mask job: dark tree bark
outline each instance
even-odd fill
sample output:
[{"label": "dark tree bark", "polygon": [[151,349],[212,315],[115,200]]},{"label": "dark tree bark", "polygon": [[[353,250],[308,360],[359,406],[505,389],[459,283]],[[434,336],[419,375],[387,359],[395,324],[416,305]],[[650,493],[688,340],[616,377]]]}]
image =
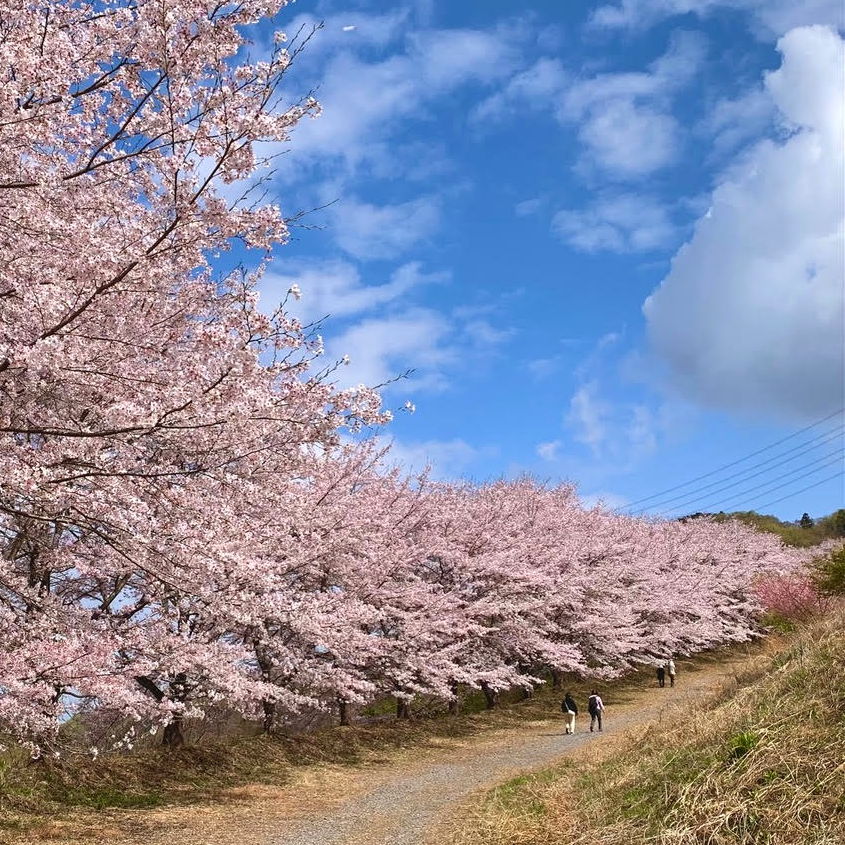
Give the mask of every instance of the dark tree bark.
[{"label": "dark tree bark", "polygon": [[[264,698],[262,702],[263,719],[262,720],[262,729],[265,734],[271,733],[276,729],[277,713],[276,701],[271,698]],[[255,642],[254,645],[257,661],[262,674],[262,680],[267,683],[271,683],[271,675],[273,667],[272,662],[263,650],[259,642]]]},{"label": "dark tree bark", "polygon": [[449,702],[448,707],[448,711],[450,715],[458,715],[460,711],[460,707],[459,688],[457,684],[453,682],[450,686],[453,697]]},{"label": "dark tree bark", "polygon": [[552,668],[551,672],[552,688],[556,690],[560,689],[562,685],[562,673]]},{"label": "dark tree bark", "polygon": [[173,749],[184,746],[185,742],[184,736],[182,732],[182,720],[181,716],[174,716],[173,720],[166,726],[164,731],[162,745],[169,749]]},{"label": "dark tree bark", "polygon": [[342,726],[346,726],[350,725],[350,712],[349,703],[345,700],[341,698],[338,698],[338,709],[340,725]]},{"label": "dark tree bark", "polygon": [[409,719],[411,716],[410,702],[406,699],[402,698],[396,698],[396,719]]},{"label": "dark tree bark", "polygon": [[262,702],[263,717],[262,722],[262,729],[265,734],[271,733],[275,730],[276,724],[276,702],[265,698]]},{"label": "dark tree bark", "polygon": [[481,682],[481,689],[485,697],[486,705],[487,710],[493,709],[497,706],[499,698],[499,693],[491,687],[485,682]]},{"label": "dark tree bark", "polygon": [[[183,746],[186,742],[182,731],[183,719],[181,714],[175,713],[171,722],[165,727],[162,744],[170,750]],[[184,702],[188,695],[188,685],[187,676],[183,673],[178,673],[170,683],[170,698],[176,702]]]}]

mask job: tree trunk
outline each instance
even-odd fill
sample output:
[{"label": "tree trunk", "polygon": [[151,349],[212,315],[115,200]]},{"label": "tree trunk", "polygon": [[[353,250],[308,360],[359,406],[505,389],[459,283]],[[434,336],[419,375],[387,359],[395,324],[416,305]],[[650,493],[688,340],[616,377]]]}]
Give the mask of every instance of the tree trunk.
[{"label": "tree trunk", "polygon": [[162,746],[172,749],[184,746],[185,742],[182,730],[182,717],[177,715],[173,719],[165,728],[163,737]]},{"label": "tree trunk", "polygon": [[449,686],[454,697],[449,701],[448,708],[449,715],[458,715],[460,711],[460,706],[459,689],[457,684],[454,683]]},{"label": "tree trunk", "polygon": [[[173,715],[172,721],[165,727],[162,744],[170,750],[183,746],[185,741],[182,731],[183,716],[178,712]],[[185,673],[179,672],[170,683],[170,697],[173,701],[181,703],[187,699],[188,694],[187,677]]]},{"label": "tree trunk", "polygon": [[487,710],[494,709],[497,705],[499,696],[498,692],[489,686],[486,682],[481,682],[481,688],[485,698]]},{"label": "tree trunk", "polygon": [[[272,733],[276,726],[277,706],[277,702],[269,697],[262,700],[263,717],[262,724],[263,733],[267,734]],[[262,680],[266,683],[271,683],[271,675],[273,667],[272,661],[262,647],[259,640],[254,640],[253,645],[257,661],[262,674]]]},{"label": "tree trunk", "polygon": [[409,719],[411,715],[410,703],[407,699],[401,698],[396,698],[396,719]]},{"label": "tree trunk", "polygon": [[272,733],[275,729],[276,723],[276,702],[269,699],[264,699],[262,702],[263,715],[262,726],[263,732],[266,734]]},{"label": "tree trunk", "polygon": [[346,726],[350,725],[349,703],[345,700],[339,697],[338,702],[339,721],[341,726]]},{"label": "tree trunk", "polygon": [[551,672],[552,688],[556,690],[560,689],[562,685],[562,674],[558,670],[552,669]]}]

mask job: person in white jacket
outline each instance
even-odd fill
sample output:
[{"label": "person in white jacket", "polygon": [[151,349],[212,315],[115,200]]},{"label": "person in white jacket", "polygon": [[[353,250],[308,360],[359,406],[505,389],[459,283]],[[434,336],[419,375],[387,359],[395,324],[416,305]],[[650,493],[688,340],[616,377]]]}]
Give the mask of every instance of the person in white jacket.
[{"label": "person in white jacket", "polygon": [[575,727],[576,717],[578,713],[578,708],[576,703],[569,692],[567,692],[562,702],[561,707],[566,719],[566,727],[565,732],[567,735],[575,733]]},{"label": "person in white jacket", "polygon": [[670,657],[666,663],[666,674],[668,675],[670,683],[670,687],[674,687],[675,683],[676,671],[676,667],[673,659]]}]

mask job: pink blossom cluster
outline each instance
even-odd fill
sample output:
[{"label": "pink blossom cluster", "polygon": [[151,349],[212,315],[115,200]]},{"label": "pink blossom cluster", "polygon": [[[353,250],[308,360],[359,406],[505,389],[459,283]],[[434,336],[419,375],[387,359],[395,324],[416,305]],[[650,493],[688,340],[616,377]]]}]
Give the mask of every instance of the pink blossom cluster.
[{"label": "pink blossom cluster", "polygon": [[[695,650],[753,635],[760,604],[751,586],[762,572],[790,572],[801,563],[776,540],[736,524],[650,522],[581,507],[572,487],[546,488],[528,479],[477,486],[403,478],[371,444],[352,445],[340,434],[389,419],[372,390],[338,390],[314,361],[322,341],[280,307],[269,316],[257,307],[260,270],[216,272],[210,259],[239,241],[266,256],[288,236],[282,211],[261,199],[260,149],[286,140],[297,121],[317,113],[316,102],[287,100],[281,82],[299,47],[278,36],[263,61],[251,62],[245,33],[284,6],[284,0],[241,0],[236,4],[186,0],[50,0],[35,5],[0,0],[0,583],[0,725],[34,743],[55,735],[63,720],[85,708],[114,714],[178,742],[182,722],[220,706],[273,726],[305,708],[341,707],[389,694],[405,702],[422,693],[452,701],[460,685],[495,690],[535,684],[546,670],[609,676],[656,655]],[[232,189],[248,176],[255,191]]]}]

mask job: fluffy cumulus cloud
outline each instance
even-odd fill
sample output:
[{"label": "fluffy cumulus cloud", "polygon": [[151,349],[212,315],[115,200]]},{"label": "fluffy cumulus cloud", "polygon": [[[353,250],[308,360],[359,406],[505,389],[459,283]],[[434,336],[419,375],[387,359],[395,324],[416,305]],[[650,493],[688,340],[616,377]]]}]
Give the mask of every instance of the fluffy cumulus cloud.
[{"label": "fluffy cumulus cloud", "polygon": [[430,477],[440,480],[451,480],[472,475],[476,468],[480,469],[479,477],[487,477],[484,468],[485,460],[496,457],[498,451],[492,447],[477,447],[460,438],[443,440],[408,441],[394,438],[382,440],[386,444],[390,444],[389,462],[400,466],[407,472],[421,472],[428,470]]},{"label": "fluffy cumulus cloud", "polygon": [[[575,440],[587,447],[594,459],[614,464],[618,468],[633,465],[654,452],[658,444],[658,435],[663,425],[662,408],[652,408],[640,402],[624,402],[608,399],[603,393],[600,381],[595,377],[580,385],[571,398],[566,420]],[[549,452],[541,457],[551,460]]]},{"label": "fluffy cumulus cloud", "polygon": [[440,217],[440,202],[436,197],[424,196],[404,203],[380,205],[364,202],[354,197],[346,197],[332,209],[332,227],[337,245],[347,253],[358,259],[392,259],[406,252],[415,245],[429,237],[436,231]]},{"label": "fluffy cumulus cloud", "polygon": [[[373,174],[377,176],[408,176],[409,165],[424,171],[420,159],[426,148],[412,143],[402,133],[409,121],[422,119],[435,101],[467,85],[488,85],[508,77],[520,57],[516,41],[506,24],[488,29],[428,29],[408,32],[408,15],[397,13],[383,16],[344,16],[328,20],[301,59],[299,70],[303,82],[316,84],[323,113],[318,119],[300,124],[294,133],[292,154],[281,164],[288,178],[305,178],[309,172],[307,165],[332,164],[347,176]],[[316,25],[316,20],[304,15],[293,22],[290,30]],[[379,47],[383,55],[374,61],[368,48]],[[343,26],[356,26],[354,31],[343,32]],[[438,166],[438,162],[428,162],[428,168]]]},{"label": "fluffy cumulus cloud", "polygon": [[333,333],[327,349],[328,360],[339,360],[348,355],[349,364],[337,372],[337,382],[343,386],[362,384],[373,386],[382,385],[404,375],[403,388],[411,391],[444,389],[448,384],[444,369],[458,359],[459,353],[453,342],[451,323],[445,317],[429,309],[411,309],[398,315],[376,316],[362,320],[341,333]]},{"label": "fluffy cumulus cloud", "polygon": [[674,35],[666,53],[651,64],[647,71],[601,74],[576,81],[568,87],[558,110],[559,120],[577,125],[579,137],[585,148],[583,163],[585,167],[596,168],[618,178],[628,179],[646,176],[674,162],[681,149],[682,135],[679,123],[671,112],[672,97],[693,79],[705,58],[706,44],[700,34],[682,31]]},{"label": "fluffy cumulus cloud", "polygon": [[520,110],[550,111],[558,122],[568,130],[575,129],[584,149],[580,165],[585,171],[597,171],[614,179],[630,180],[647,176],[676,161],[683,144],[683,132],[672,112],[673,98],[694,78],[706,56],[706,43],[699,33],[681,31],[674,34],[666,52],[642,71],[603,73],[578,77],[565,68],[559,59],[546,57],[512,76],[502,88],[482,101],[471,113],[474,125],[490,127],[492,123],[509,118]]},{"label": "fluffy cumulus cloud", "polygon": [[676,230],[666,205],[650,197],[625,193],[604,197],[582,210],[562,210],[555,215],[552,222],[553,229],[560,237],[574,248],[588,252],[608,251],[623,252],[648,251],[665,247],[672,242]]},{"label": "fluffy cumulus cloud", "polygon": [[794,417],[814,418],[843,405],[843,267],[845,216],[843,212],[843,101],[845,57],[842,39],[830,27],[814,26],[794,29],[777,42],[783,57],[781,68],[767,75],[764,88],[782,118],[786,138],[756,144],[714,189],[710,210],[697,222],[692,239],[675,255],[669,274],[644,305],[651,344],[668,365],[676,382],[691,396],[716,406],[778,412]]},{"label": "fluffy cumulus cloud", "polygon": [[297,285],[301,292],[301,300],[290,303],[289,310],[306,324],[327,318],[337,319],[359,315],[400,301],[414,290],[425,285],[445,283],[450,275],[444,272],[425,272],[419,262],[410,262],[400,266],[390,274],[389,280],[381,284],[369,284],[364,281],[358,267],[347,261],[327,260],[323,261],[295,262],[286,266],[285,270],[275,269],[265,275],[262,281],[262,299],[270,310],[281,300],[292,285]]},{"label": "fluffy cumulus cloud", "polygon": [[601,28],[637,28],[649,26],[662,19],[692,13],[704,16],[720,8],[734,9],[750,13],[761,36],[765,37],[776,36],[803,25],[820,23],[840,28],[845,24],[845,6],[838,0],[618,0],[618,2],[601,5],[592,13],[591,20],[593,26]]}]

